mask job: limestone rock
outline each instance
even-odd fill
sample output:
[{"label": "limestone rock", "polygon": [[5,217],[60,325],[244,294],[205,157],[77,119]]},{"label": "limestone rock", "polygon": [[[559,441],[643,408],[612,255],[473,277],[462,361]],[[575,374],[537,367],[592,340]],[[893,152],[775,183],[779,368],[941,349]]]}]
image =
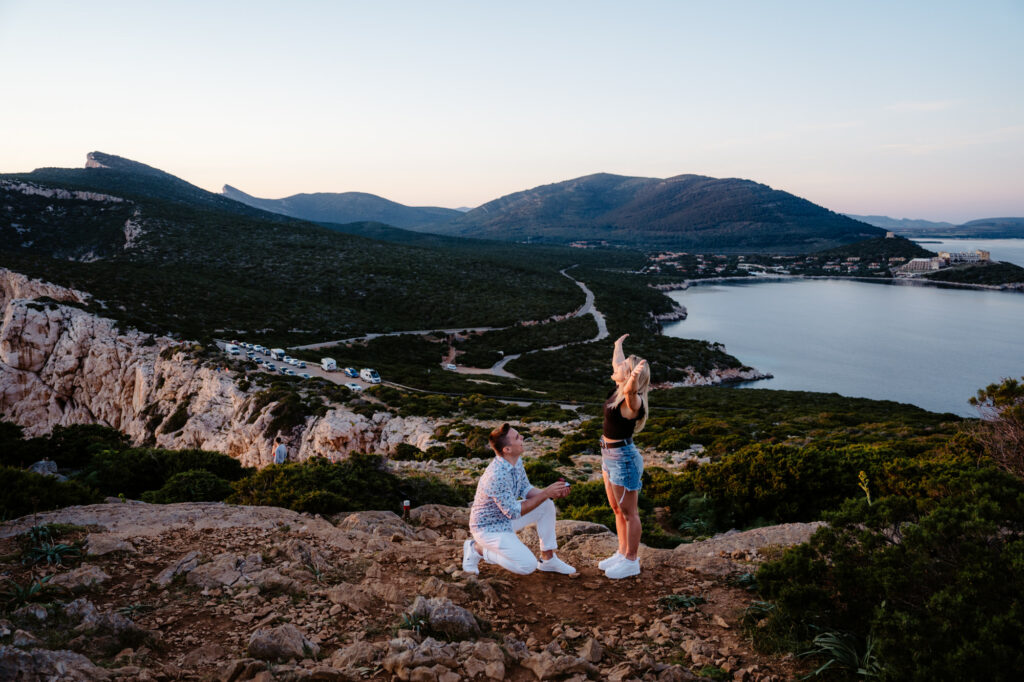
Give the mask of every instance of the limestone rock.
[{"label": "limestone rock", "polygon": [[253,555],[243,558],[230,553],[223,553],[214,557],[209,563],[201,564],[188,573],[186,580],[188,584],[197,586],[205,589],[246,585],[253,582],[252,575],[259,571],[263,561],[259,555]]},{"label": "limestone rock", "polygon": [[591,663],[581,658],[563,655],[559,656],[549,651],[545,651],[535,654],[522,661],[522,665],[534,673],[538,680],[547,680],[574,674],[582,674],[593,679],[597,679],[599,675],[598,669]]},{"label": "limestone rock", "polygon": [[34,649],[26,651],[10,646],[0,645],[0,679],[22,682],[30,682],[56,680],[63,682],[89,682],[97,680],[109,680],[112,676],[110,672],[93,664],[89,659],[82,655],[68,651],[53,651],[41,649]]},{"label": "limestone rock", "polygon": [[199,551],[193,550],[180,558],[157,575],[153,580],[155,584],[161,587],[166,587],[173,579],[177,574],[187,574],[199,565],[200,555]]},{"label": "limestone rock", "polygon": [[[276,401],[263,406],[254,415],[251,397],[258,388],[240,389],[233,374],[209,363],[193,363],[183,344],[169,338],[121,330],[113,320],[98,317],[80,309],[51,302],[40,304],[31,300],[44,296],[57,301],[85,302],[89,295],[29,278],[0,267],[0,418],[22,425],[28,437],[50,432],[54,426],[78,423],[103,423],[125,432],[135,446],[152,439],[158,447],[177,449],[194,447],[228,453],[247,466],[269,465],[274,434],[269,430]],[[318,455],[337,461],[355,451],[391,454],[401,442],[423,447],[432,442],[435,421],[421,417],[396,417],[383,411],[367,417],[339,407],[298,427],[292,437],[298,445],[293,457],[300,461]],[[188,419],[182,427],[167,433],[153,416],[169,415],[184,403]]]},{"label": "limestone rock", "polygon": [[246,652],[252,657],[267,660],[273,660],[302,659],[310,656],[314,657],[319,654],[320,646],[308,639],[304,633],[292,624],[285,624],[269,630],[263,629],[255,631],[250,638]]},{"label": "limestone rock", "polygon": [[117,552],[124,552],[128,554],[136,554],[137,550],[130,542],[123,538],[107,533],[91,533],[86,537],[85,544],[85,549],[87,554],[95,556],[101,556]]},{"label": "limestone rock", "polygon": [[219,668],[217,676],[218,682],[242,682],[253,679],[257,674],[267,669],[267,664],[263,661],[252,658],[232,660]]},{"label": "limestone rock", "polygon": [[34,463],[28,467],[28,471],[42,475],[59,477],[61,479],[66,480],[67,477],[59,476],[56,462],[46,459]]},{"label": "limestone rock", "polygon": [[19,647],[33,647],[41,644],[40,640],[32,634],[24,630],[19,629],[14,632],[12,639],[12,645]]},{"label": "limestone rock", "polygon": [[583,644],[579,651],[580,658],[594,664],[599,663],[603,656],[604,651],[602,646],[595,638],[591,637]]},{"label": "limestone rock", "polygon": [[452,640],[477,639],[481,633],[479,625],[474,615],[465,609],[452,603],[449,599],[433,598],[428,599],[417,595],[410,612],[412,617],[422,619],[430,630],[442,634]]},{"label": "limestone rock", "polygon": [[187,668],[194,668],[201,665],[205,665],[224,657],[226,652],[221,646],[212,642],[203,645],[193,650],[186,655],[183,664]]},{"label": "limestone rock", "polygon": [[366,589],[360,586],[347,583],[340,583],[326,590],[323,593],[331,603],[345,607],[352,611],[359,612],[368,612],[373,605],[375,599]]},{"label": "limestone rock", "polygon": [[57,574],[50,580],[50,584],[64,587],[74,592],[80,592],[105,583],[110,580],[110,576],[97,566],[91,565],[84,565],[65,573]]},{"label": "limestone rock", "polygon": [[330,663],[337,668],[344,668],[364,665],[373,661],[377,658],[380,652],[373,644],[364,640],[360,640],[346,646],[342,646],[333,653]]}]

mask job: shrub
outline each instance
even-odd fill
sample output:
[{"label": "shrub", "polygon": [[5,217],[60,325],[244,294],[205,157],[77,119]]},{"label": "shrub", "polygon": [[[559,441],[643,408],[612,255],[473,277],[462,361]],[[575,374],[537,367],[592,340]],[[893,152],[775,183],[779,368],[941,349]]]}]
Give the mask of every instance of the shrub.
[{"label": "shrub", "polygon": [[470,501],[469,489],[464,486],[451,486],[432,478],[418,476],[402,478],[387,470],[381,456],[353,453],[348,459],[334,464],[323,458],[314,458],[298,463],[289,463],[257,471],[234,484],[234,492],[228,501],[239,504],[280,506],[295,510],[329,513],[366,510],[397,509],[406,498],[415,506],[430,503],[465,505]]},{"label": "shrub", "polygon": [[193,449],[177,451],[151,448],[133,448],[119,451],[109,450],[98,453],[80,475],[83,482],[98,489],[106,495],[123,495],[138,500],[145,491],[158,491],[176,474],[198,470],[206,471],[217,478],[229,481],[241,479],[247,472],[236,459],[220,453]]},{"label": "shrub", "polygon": [[10,467],[0,466],[0,490],[4,490],[4,495],[0,497],[0,519],[10,519],[20,517],[26,514],[74,505],[91,504],[101,501],[101,496],[95,491],[75,481],[60,481],[54,477],[41,475]]},{"label": "shrub", "polygon": [[849,632],[853,642],[872,642],[884,679],[901,680],[962,679],[1013,680],[1024,666],[1024,613],[1020,608],[1020,585],[1024,584],[1024,483],[990,470],[966,471],[950,487],[950,495],[936,498],[885,497],[869,504],[866,499],[851,500],[829,517],[830,525],[818,531],[808,543],[789,550],[782,559],[764,564],[757,575],[765,596],[774,602],[764,626],[753,630],[787,633],[787,646],[807,648],[816,632]]},{"label": "shrub", "polygon": [[142,493],[142,500],[150,503],[165,504],[182,502],[219,501],[224,499],[232,493],[231,483],[208,471],[200,469],[177,473],[170,477],[164,485],[159,490]]}]

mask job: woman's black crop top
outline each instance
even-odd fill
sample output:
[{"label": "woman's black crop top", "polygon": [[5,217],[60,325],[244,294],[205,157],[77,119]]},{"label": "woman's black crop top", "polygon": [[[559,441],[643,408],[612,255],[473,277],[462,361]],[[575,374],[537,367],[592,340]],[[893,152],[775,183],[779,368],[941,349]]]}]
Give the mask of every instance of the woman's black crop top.
[{"label": "woman's black crop top", "polygon": [[621,404],[614,407],[611,406],[611,399],[616,394],[614,390],[603,405],[603,434],[606,438],[614,440],[620,440],[632,437],[635,429],[636,422],[644,413],[644,409],[642,405],[636,419],[627,419],[622,416],[620,408]]}]

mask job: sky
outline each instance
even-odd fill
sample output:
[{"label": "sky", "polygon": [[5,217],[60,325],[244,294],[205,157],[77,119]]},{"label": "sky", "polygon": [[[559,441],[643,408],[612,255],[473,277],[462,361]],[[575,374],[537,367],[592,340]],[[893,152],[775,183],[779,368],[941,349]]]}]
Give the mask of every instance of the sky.
[{"label": "sky", "polygon": [[1024,0],[915,1],[666,1],[372,2],[323,1],[153,2],[0,0],[0,172],[21,172],[44,166],[81,167],[90,150],[116,154],[160,168],[213,192],[228,184],[258,197],[278,198],[302,192],[370,192],[407,205],[472,207],[513,192],[598,172],[653,177],[695,174],[756,180],[839,212],[957,222],[986,217],[1024,215]]}]

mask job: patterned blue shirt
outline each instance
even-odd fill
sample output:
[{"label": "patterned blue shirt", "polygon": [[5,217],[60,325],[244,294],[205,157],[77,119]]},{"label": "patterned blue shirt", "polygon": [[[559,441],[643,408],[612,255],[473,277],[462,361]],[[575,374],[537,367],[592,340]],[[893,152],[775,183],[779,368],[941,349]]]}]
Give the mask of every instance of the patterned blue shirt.
[{"label": "patterned blue shirt", "polygon": [[475,532],[513,532],[511,520],[521,518],[521,501],[532,488],[524,468],[521,457],[514,466],[501,457],[496,455],[480,478],[470,513],[470,531]]}]

